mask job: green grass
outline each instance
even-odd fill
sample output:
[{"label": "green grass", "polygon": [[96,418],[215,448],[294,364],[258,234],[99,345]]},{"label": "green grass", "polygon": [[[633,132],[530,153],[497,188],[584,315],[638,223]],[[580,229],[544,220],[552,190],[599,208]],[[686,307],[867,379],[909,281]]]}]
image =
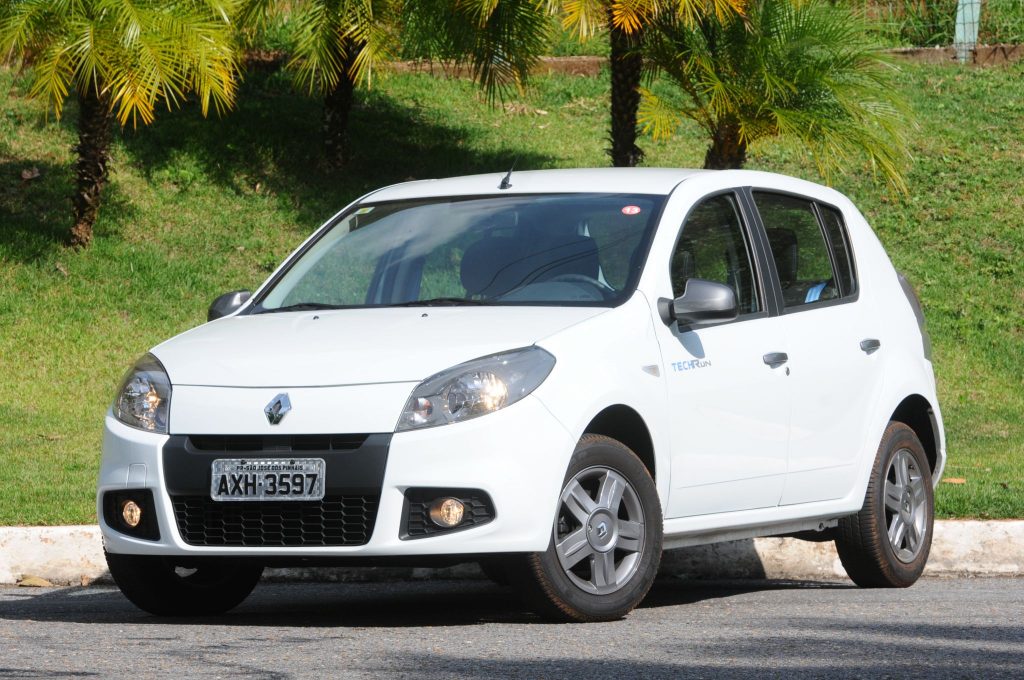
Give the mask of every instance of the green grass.
[{"label": "green grass", "polygon": [[[101,443],[102,418],[122,372],[149,347],[204,320],[207,304],[221,291],[253,287],[320,222],[359,193],[395,181],[506,169],[516,160],[520,169],[605,165],[607,78],[554,77],[537,80],[526,95],[502,107],[488,108],[471,83],[411,75],[385,77],[361,95],[352,123],[355,157],[349,171],[333,176],[318,169],[319,104],[293,94],[278,76],[249,78],[237,111],[222,119],[203,120],[193,108],[162,115],[154,127],[119,133],[94,246],[81,253],[62,249],[58,239],[68,229],[74,108],[61,123],[44,120],[42,105],[24,99],[25,86],[10,71],[0,71],[0,484],[0,525],[94,522],[93,490]],[[875,186],[862,167],[834,180],[865,212],[897,263],[918,286],[927,309],[949,441],[949,476],[967,479],[964,485],[941,484],[937,498],[941,516],[1024,517],[1024,421],[1024,271],[1019,256],[1024,250],[1024,72],[1022,68],[967,70],[941,66],[905,66],[898,85],[912,97],[921,127],[907,131],[917,159],[910,177],[912,197],[897,201]],[[648,165],[691,167],[701,163],[705,144],[693,129],[667,142],[644,141]],[[807,156],[793,146],[768,144],[753,149],[749,166],[818,179]],[[21,180],[22,170],[39,169],[38,179]]]},{"label": "green grass", "polygon": [[[837,0],[836,4],[847,7],[864,14],[869,28],[883,44],[894,46],[951,46],[955,36],[958,0],[929,0],[925,2],[914,0]],[[978,44],[985,45],[1024,42],[1024,0],[985,0],[982,4],[978,27]]]}]

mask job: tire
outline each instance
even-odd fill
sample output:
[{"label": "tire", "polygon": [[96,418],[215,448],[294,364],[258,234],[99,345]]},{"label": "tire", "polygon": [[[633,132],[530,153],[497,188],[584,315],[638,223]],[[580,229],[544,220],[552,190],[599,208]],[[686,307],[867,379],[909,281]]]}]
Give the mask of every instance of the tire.
[{"label": "tire", "polygon": [[886,428],[879,446],[862,508],[858,513],[841,519],[836,530],[835,544],[841,561],[849,577],[860,587],[907,587],[915,583],[922,573],[929,555],[934,523],[934,499],[930,466],[923,448],[915,433],[905,424],[893,421]]},{"label": "tire", "polygon": [[655,579],[662,553],[662,512],[654,482],[645,466],[633,452],[620,442],[604,436],[586,434],[578,443],[565,476],[548,549],[543,552],[529,554],[509,563],[507,571],[512,584],[528,604],[543,617],[554,621],[584,622],[617,620],[625,616],[643,600]]},{"label": "tire", "polygon": [[263,566],[228,560],[207,558],[180,560],[158,556],[128,555],[105,553],[109,570],[115,582],[125,596],[140,609],[158,616],[206,616],[224,613],[241,603],[253,590],[263,571]]}]

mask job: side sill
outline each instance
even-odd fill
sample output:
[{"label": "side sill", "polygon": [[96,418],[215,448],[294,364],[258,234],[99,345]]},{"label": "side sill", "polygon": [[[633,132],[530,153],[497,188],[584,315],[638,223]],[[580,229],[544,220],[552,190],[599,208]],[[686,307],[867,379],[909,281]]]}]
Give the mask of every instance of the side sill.
[{"label": "side sill", "polygon": [[735,529],[727,529],[674,536],[665,536],[663,544],[665,549],[679,548],[759,537],[780,536],[791,536],[807,540],[817,540],[819,537],[793,536],[804,532],[823,533],[838,525],[838,518],[829,517],[809,520],[802,520]]}]

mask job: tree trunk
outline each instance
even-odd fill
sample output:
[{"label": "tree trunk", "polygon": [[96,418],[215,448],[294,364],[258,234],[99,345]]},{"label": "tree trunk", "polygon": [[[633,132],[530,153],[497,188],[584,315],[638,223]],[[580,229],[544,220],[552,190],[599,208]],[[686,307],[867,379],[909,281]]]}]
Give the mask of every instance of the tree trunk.
[{"label": "tree trunk", "polygon": [[640,32],[629,34],[614,25],[610,7],[608,13],[609,20],[611,89],[611,124],[610,135],[611,147],[608,151],[614,167],[634,167],[643,159],[643,151],[636,146],[637,128],[637,114],[640,101],[639,88],[642,74],[643,58],[638,48],[640,43],[641,36]]},{"label": "tree trunk", "polygon": [[102,189],[106,182],[111,138],[112,113],[107,96],[98,94],[91,87],[78,95],[79,110],[78,127],[79,142],[73,149],[78,155],[75,168],[76,176],[76,189],[73,198],[74,224],[71,229],[68,240],[69,245],[76,248],[89,246],[93,236],[93,228],[99,208]]},{"label": "tree trunk", "polygon": [[349,42],[345,47],[345,57],[341,60],[343,70],[339,77],[337,85],[325,96],[323,125],[325,160],[329,168],[337,170],[343,168],[349,159],[348,135],[347,131],[351,109],[353,104],[355,85],[351,71],[356,56],[360,50],[359,46]]},{"label": "tree trunk", "polygon": [[704,169],[741,169],[746,163],[747,143],[741,139],[738,122],[720,122],[712,139],[712,143],[707,150],[704,165]]}]

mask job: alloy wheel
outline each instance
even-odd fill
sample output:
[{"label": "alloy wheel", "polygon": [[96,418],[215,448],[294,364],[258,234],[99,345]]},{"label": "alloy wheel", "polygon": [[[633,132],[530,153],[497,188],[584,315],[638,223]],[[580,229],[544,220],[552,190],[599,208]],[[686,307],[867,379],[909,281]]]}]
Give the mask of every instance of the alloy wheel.
[{"label": "alloy wheel", "polygon": [[578,587],[588,593],[603,595],[617,591],[627,583],[635,573],[643,556],[645,530],[643,509],[637,492],[621,474],[610,468],[596,466],[584,469],[572,477],[563,489],[553,532],[555,551],[560,564],[568,578]]},{"label": "alloy wheel", "polygon": [[924,477],[911,451],[905,448],[897,451],[890,461],[885,478],[884,499],[886,526],[889,542],[897,559],[904,563],[910,563],[915,559],[923,546],[928,524],[928,508]]}]

